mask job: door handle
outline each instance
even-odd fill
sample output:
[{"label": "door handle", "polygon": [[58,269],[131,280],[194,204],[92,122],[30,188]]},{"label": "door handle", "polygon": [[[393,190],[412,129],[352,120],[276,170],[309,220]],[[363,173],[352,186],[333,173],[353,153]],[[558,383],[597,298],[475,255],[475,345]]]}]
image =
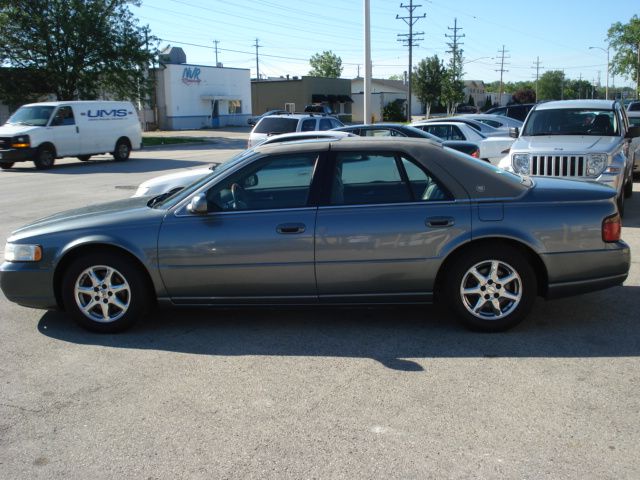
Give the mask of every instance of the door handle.
[{"label": "door handle", "polygon": [[437,228],[440,227],[451,227],[456,223],[452,217],[428,217],[425,223],[429,227]]},{"label": "door handle", "polygon": [[299,223],[284,223],[286,224],[281,224],[276,227],[276,231],[281,234],[296,234],[303,233],[306,229],[305,224]]}]

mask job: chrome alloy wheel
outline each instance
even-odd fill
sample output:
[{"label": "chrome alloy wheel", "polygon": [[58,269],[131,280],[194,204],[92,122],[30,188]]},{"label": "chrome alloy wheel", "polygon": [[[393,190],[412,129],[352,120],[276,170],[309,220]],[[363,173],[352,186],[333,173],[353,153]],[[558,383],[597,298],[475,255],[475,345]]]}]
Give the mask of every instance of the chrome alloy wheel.
[{"label": "chrome alloy wheel", "polygon": [[131,289],[125,277],[118,271],[108,266],[102,265],[95,265],[84,270],[77,278],[74,288],[74,295],[76,303],[82,313],[91,320],[101,323],[108,323],[113,322],[125,315],[131,305]]},{"label": "chrome alloy wheel", "polygon": [[485,260],[474,265],[464,274],[460,287],[460,295],[465,308],[475,317],[485,320],[498,320],[510,314],[516,309],[522,298],[522,281],[516,270],[505,262],[497,260]]}]

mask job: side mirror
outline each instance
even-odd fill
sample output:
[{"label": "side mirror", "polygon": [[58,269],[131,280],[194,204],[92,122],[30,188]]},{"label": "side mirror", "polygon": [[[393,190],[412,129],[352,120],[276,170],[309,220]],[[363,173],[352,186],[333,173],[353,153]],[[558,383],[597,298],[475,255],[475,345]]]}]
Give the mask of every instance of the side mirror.
[{"label": "side mirror", "polygon": [[509,136],[512,138],[518,138],[520,132],[518,127],[512,127],[510,128],[509,129]]},{"label": "side mirror", "polygon": [[631,126],[627,132],[627,133],[624,138],[631,138],[640,137],[640,126]]},{"label": "side mirror", "polygon": [[187,210],[191,213],[196,214],[204,214],[208,213],[208,203],[205,194],[196,194],[191,200],[187,206]]}]

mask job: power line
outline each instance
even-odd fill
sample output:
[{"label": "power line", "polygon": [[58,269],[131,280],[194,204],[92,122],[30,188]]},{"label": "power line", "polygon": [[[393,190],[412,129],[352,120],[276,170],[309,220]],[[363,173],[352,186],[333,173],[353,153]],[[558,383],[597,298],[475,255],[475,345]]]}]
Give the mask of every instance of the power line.
[{"label": "power line", "polygon": [[409,49],[408,80],[407,116],[407,120],[411,122],[411,110],[412,70],[412,50],[414,46],[419,46],[414,42],[423,40],[423,37],[419,38],[414,37],[424,35],[424,32],[413,32],[413,27],[418,20],[426,17],[426,13],[420,16],[414,16],[415,10],[422,5],[413,5],[413,0],[410,0],[409,5],[405,5],[401,3],[400,8],[405,8],[409,13],[409,17],[402,17],[396,14],[396,19],[402,19],[409,27],[409,34],[398,34],[398,41],[402,41]]}]

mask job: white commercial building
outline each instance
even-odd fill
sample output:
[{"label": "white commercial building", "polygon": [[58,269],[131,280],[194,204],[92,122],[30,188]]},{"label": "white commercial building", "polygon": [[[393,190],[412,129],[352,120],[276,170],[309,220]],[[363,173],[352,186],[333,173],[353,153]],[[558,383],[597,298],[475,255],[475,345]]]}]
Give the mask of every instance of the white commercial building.
[{"label": "white commercial building", "polygon": [[246,126],[251,113],[251,93],[250,70],[231,68],[203,66],[180,63],[164,63],[156,71],[156,93],[157,119],[159,128],[169,130],[209,128],[232,126]]}]

